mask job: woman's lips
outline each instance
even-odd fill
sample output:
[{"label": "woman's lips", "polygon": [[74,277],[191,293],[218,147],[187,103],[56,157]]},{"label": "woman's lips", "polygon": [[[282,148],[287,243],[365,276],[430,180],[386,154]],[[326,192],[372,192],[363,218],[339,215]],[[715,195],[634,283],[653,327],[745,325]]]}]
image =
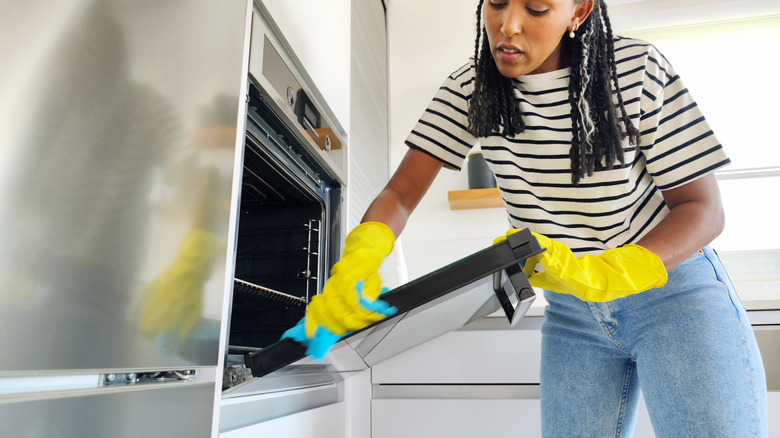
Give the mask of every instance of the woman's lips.
[{"label": "woman's lips", "polygon": [[502,44],[497,47],[498,54],[501,60],[509,63],[514,62],[521,58],[524,54],[518,47],[510,45]]}]

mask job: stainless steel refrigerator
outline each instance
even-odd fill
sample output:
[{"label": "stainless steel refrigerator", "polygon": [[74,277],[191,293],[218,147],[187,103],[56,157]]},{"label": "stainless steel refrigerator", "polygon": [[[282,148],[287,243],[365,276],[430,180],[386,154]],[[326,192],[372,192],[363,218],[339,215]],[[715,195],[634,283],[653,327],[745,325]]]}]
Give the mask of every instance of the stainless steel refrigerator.
[{"label": "stainless steel refrigerator", "polygon": [[248,51],[247,42],[252,3],[238,0],[223,1],[73,0],[68,2],[34,1],[4,3],[0,12],[0,253],[0,437],[188,437],[211,436],[222,382],[220,332],[225,330],[225,291],[231,288],[236,219],[230,203],[237,189],[236,163],[243,148]]}]

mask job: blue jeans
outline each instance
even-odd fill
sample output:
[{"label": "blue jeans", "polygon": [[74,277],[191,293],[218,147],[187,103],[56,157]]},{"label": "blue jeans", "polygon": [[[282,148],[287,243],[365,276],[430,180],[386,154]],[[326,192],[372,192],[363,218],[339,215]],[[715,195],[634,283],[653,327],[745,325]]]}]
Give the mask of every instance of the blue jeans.
[{"label": "blue jeans", "polygon": [[716,253],[708,246],[668,274],[670,278],[664,287],[603,303],[586,303],[568,295],[545,291],[548,304],[543,328],[541,378],[542,429],[544,437],[630,437],[633,432],[641,390],[656,436],[662,438],[704,437],[709,438],[768,437],[766,382],[762,360],[744,308]]}]

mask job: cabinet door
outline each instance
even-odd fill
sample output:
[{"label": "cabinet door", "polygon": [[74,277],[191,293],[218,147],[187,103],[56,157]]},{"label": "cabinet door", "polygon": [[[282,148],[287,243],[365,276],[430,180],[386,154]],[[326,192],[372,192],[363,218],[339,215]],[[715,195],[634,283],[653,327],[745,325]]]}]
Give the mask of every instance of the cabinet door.
[{"label": "cabinet door", "polygon": [[221,438],[245,438],[268,437],[303,438],[344,438],[346,435],[344,403],[339,403],[286,416],[242,428],[219,433]]},{"label": "cabinet door", "polygon": [[542,317],[527,317],[511,330],[505,318],[486,318],[475,323],[492,325],[505,328],[474,330],[470,329],[474,324],[463,329],[448,333],[375,365],[373,369],[372,380],[374,384],[538,384],[540,375],[541,333],[537,328],[541,326]]},{"label": "cabinet door", "polygon": [[453,400],[393,399],[391,400],[373,400],[372,405],[372,438],[460,438],[518,436],[533,437],[541,436],[540,411],[540,400]]}]

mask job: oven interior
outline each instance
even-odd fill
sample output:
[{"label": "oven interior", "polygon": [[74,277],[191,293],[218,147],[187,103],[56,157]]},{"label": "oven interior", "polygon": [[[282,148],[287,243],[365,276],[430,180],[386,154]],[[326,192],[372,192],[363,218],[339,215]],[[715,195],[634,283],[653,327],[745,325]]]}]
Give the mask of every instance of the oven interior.
[{"label": "oven interior", "polygon": [[338,247],[328,243],[339,238],[341,185],[331,177],[267,104],[258,88],[251,84],[245,145],[235,268],[235,278],[230,321],[229,354],[243,354],[260,349],[277,341],[286,330],[292,327],[304,316],[305,306],[321,289],[327,272],[337,256]]}]

